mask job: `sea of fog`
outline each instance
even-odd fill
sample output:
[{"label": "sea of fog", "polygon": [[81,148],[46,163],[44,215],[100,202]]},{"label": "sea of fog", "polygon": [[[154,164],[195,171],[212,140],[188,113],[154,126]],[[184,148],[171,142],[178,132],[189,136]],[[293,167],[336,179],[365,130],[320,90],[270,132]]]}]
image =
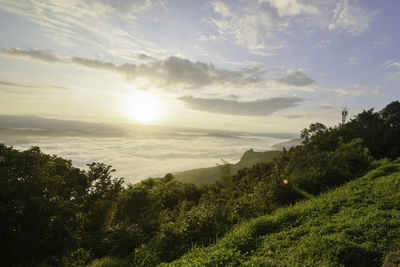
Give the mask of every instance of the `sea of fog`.
[{"label": "sea of fog", "polygon": [[[204,130],[174,130],[153,129],[140,132],[123,130],[111,132],[109,126],[101,128],[97,125],[82,125],[78,127],[74,124],[69,125],[69,129],[62,129],[51,121],[44,124],[37,123],[37,129],[30,123],[27,128],[20,128],[24,123],[15,124],[16,119],[12,120],[13,123],[6,123],[0,119],[0,142],[19,150],[25,150],[33,146],[38,146],[43,152],[60,156],[66,159],[72,160],[73,165],[80,168],[86,168],[86,164],[93,162],[101,162],[111,165],[116,171],[113,177],[124,177],[126,181],[134,183],[149,177],[161,177],[168,173],[174,173],[197,168],[215,166],[222,163],[222,159],[235,164],[244,152],[250,149],[257,151],[273,150],[273,145],[291,139],[287,136],[283,137],[271,135],[236,133],[208,132]],[[102,131],[108,134],[98,134]]]}]

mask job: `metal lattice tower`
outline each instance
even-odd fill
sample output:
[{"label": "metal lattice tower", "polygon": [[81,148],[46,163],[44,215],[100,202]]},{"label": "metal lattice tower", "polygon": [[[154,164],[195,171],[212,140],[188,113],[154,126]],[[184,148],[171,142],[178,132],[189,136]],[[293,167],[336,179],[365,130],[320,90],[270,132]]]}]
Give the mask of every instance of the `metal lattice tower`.
[{"label": "metal lattice tower", "polygon": [[342,112],[342,124],[345,124],[346,119],[348,115],[348,111],[346,107],[345,107]]}]

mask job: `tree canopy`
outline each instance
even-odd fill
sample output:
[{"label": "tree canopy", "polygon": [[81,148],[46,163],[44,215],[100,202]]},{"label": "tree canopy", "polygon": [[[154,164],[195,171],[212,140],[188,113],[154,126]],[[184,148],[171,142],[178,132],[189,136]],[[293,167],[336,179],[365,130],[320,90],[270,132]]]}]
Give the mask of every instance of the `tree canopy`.
[{"label": "tree canopy", "polygon": [[331,128],[317,122],[301,132],[302,144],[279,153],[271,161],[259,163],[250,168],[241,169],[236,175],[231,175],[228,164],[221,165],[221,178],[218,182],[200,187],[177,181],[170,173],[161,178],[150,178],[135,184],[124,184],[123,178],[112,178],[113,168],[103,163],[89,163],[87,170],[78,169],[68,160],[42,153],[37,146],[22,152],[0,144],[0,241],[1,247],[0,262],[6,266],[81,266],[97,258],[108,256],[124,259],[130,264],[138,266],[155,265],[159,263],[172,261],[182,255],[194,246],[206,246],[224,234],[237,223],[262,215],[274,212],[277,208],[316,196],[329,189],[343,184],[362,175],[382,162],[397,158],[400,154],[400,103],[396,100],[379,112],[368,110],[362,112],[346,123]]}]

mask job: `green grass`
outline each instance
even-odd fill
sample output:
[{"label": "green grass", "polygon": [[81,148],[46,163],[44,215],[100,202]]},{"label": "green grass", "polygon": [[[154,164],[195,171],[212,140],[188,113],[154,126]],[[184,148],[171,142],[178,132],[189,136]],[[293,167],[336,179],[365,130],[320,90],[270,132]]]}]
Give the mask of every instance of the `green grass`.
[{"label": "green grass", "polygon": [[89,264],[88,267],[126,267],[130,266],[129,261],[128,259],[115,258],[109,257],[102,257],[104,258],[94,260],[94,261]]},{"label": "green grass", "polygon": [[251,220],[236,227],[214,245],[204,248],[196,248],[179,259],[163,266],[381,266],[387,254],[400,250],[400,158],[395,161],[384,165],[372,171],[363,177],[350,182],[343,186],[323,194],[313,199],[298,203],[292,206],[279,209],[274,214],[264,216]]}]

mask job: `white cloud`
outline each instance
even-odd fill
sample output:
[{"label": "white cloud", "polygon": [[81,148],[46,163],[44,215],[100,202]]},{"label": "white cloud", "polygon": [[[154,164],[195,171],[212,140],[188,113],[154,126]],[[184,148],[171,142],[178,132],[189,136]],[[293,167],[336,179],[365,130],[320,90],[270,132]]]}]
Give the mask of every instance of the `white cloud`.
[{"label": "white cloud", "polygon": [[371,20],[377,15],[377,11],[368,11],[356,5],[356,2],[352,3],[347,0],[342,0],[337,3],[332,19],[333,20],[329,25],[329,30],[335,30],[347,32],[353,35],[358,35],[366,31],[369,27]]},{"label": "white cloud", "polygon": [[261,99],[247,102],[228,99],[210,98],[198,98],[190,96],[185,96],[185,97],[178,98],[185,103],[188,108],[214,113],[218,113],[231,115],[250,116],[266,116],[278,111],[297,106],[301,102],[305,100],[298,97],[276,97],[268,99]]},{"label": "white cloud", "polygon": [[397,70],[400,69],[400,62],[394,59],[392,59],[385,62],[380,66],[382,66],[388,69],[391,69],[392,71],[385,73],[384,78],[385,80],[389,80],[396,79],[400,77],[400,71],[393,71],[394,68],[395,69]]},{"label": "white cloud", "polygon": [[265,75],[267,71],[266,67],[261,65],[253,65],[245,67],[240,70],[231,70],[214,67],[214,65],[202,62],[193,62],[182,57],[169,57],[163,60],[157,59],[141,64],[133,64],[127,63],[119,65],[101,60],[78,57],[68,57],[61,53],[57,53],[52,51],[30,50],[25,50],[13,48],[0,50],[0,55],[25,58],[53,64],[73,64],[89,68],[102,70],[119,73],[129,80],[134,81],[139,79],[145,88],[154,86],[160,89],[176,91],[182,89],[194,89],[198,90],[208,86],[239,88],[246,86],[258,87],[267,81]]},{"label": "white cloud", "polygon": [[362,95],[369,94],[373,94],[375,95],[380,93],[381,91],[381,87],[382,86],[378,85],[375,86],[368,83],[364,83],[360,84],[354,84],[349,88],[348,89],[340,88],[332,90],[330,91],[334,91],[338,97],[356,97]]},{"label": "white cloud", "polygon": [[230,41],[248,49],[251,53],[265,55],[271,54],[271,50],[282,48],[286,45],[281,42],[274,43],[271,40],[274,35],[274,31],[279,31],[286,27],[286,23],[278,19],[276,14],[270,9],[260,8],[257,3],[250,3],[246,6],[234,7],[229,6],[223,2],[219,1],[216,1],[209,4],[212,9],[219,17],[210,17],[205,20],[212,27],[216,34],[208,34],[212,36],[217,36],[219,40],[225,40]]},{"label": "white cloud", "polygon": [[[39,146],[44,153],[53,154],[72,160],[73,165],[82,168],[87,168],[86,164],[93,162],[101,162],[112,165],[116,170],[112,177],[125,177],[126,181],[134,183],[152,176],[162,177],[169,172],[175,172],[202,167],[213,166],[220,162],[220,158],[233,162],[238,161],[243,153],[253,147],[257,152],[272,149],[272,145],[282,140],[260,135],[253,135],[249,137],[249,133],[228,133],[229,137],[220,131],[174,128],[141,127],[135,128],[125,125],[129,131],[119,132],[121,125],[97,124],[92,124],[76,121],[52,120],[28,116],[8,116],[0,115],[0,125],[4,128],[9,128],[2,130],[2,142],[17,149],[28,149],[32,146]],[[29,128],[47,130],[52,129],[57,128],[56,134],[50,135],[51,131],[23,130]],[[71,130],[79,133],[75,135],[71,134]],[[274,136],[280,139],[280,134]]]},{"label": "white cloud", "polygon": [[126,31],[119,26],[118,21],[123,21],[126,23],[134,23],[139,15],[152,8],[155,5],[149,0],[140,0],[131,2],[127,1],[109,1],[57,0],[24,0],[20,1],[6,0],[0,0],[0,9],[7,12],[18,15],[38,25],[44,33],[44,35],[58,44],[65,47],[73,47],[79,42],[88,44],[94,48],[103,49],[104,52],[113,53],[115,47],[119,47],[119,51],[126,51],[126,56],[136,50],[139,50],[147,47],[152,48],[151,44],[137,38]]},{"label": "white cloud", "polygon": [[277,10],[279,14],[279,16],[290,16],[304,14],[314,14],[318,13],[318,9],[314,6],[308,4],[304,4],[296,0],[258,0],[261,2],[267,2]]},{"label": "white cloud", "polygon": [[393,59],[389,60],[383,63],[382,66],[383,66],[387,68],[391,68],[393,67],[400,68],[400,62],[395,60],[396,59]]},{"label": "white cloud", "polygon": [[[325,31],[343,32],[353,35],[358,35],[368,30],[371,22],[377,13],[360,7],[358,1],[346,0],[337,1],[331,0],[322,1],[318,0],[254,0],[252,1],[240,2],[240,5],[235,5],[231,2],[225,1],[214,1],[207,5],[214,11],[214,16],[210,16],[205,20],[210,26],[210,32],[201,34],[201,40],[220,40],[232,42],[239,46],[246,48],[250,53],[264,55],[272,55],[276,54],[275,50],[284,48],[288,46],[286,41],[284,35],[296,31],[304,31],[305,33],[319,29]],[[331,40],[322,40],[319,44],[315,44],[313,48],[322,48],[328,46]]]},{"label": "white cloud", "polygon": [[317,43],[312,46],[312,49],[322,49],[327,47],[328,46],[332,43],[332,40],[321,40],[321,41]]},{"label": "white cloud", "polygon": [[355,65],[359,63],[359,58],[357,57],[351,57],[348,59],[348,63],[352,65]]},{"label": "white cloud", "polygon": [[62,53],[53,51],[41,50],[33,49],[25,50],[18,48],[11,48],[9,49],[4,49],[0,50],[0,54],[6,55],[9,56],[22,57],[26,57],[35,60],[39,60],[43,62],[50,63],[57,63],[62,62],[66,58]]}]

